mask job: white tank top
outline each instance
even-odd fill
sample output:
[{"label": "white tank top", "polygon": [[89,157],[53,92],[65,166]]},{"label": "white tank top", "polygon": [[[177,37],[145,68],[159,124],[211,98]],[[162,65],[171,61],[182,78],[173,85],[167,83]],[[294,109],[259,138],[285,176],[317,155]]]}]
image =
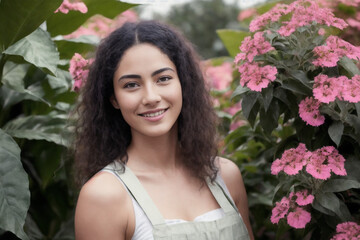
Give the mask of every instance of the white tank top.
[{"label": "white tank top", "polygon": [[[138,203],[134,198],[129,192],[125,185],[122,181],[113,170],[105,169],[101,170],[108,172],[116,176],[123,185],[129,194],[132,200],[134,210],[135,218],[135,230],[133,235],[132,240],[153,240],[152,234],[153,230],[153,226],[143,210]],[[213,210],[196,217],[193,221],[196,222],[200,222],[213,221],[221,218],[225,216],[224,210],[221,208]],[[215,180],[219,183],[229,197],[233,204],[233,200],[223,180],[219,174]],[[175,224],[184,222],[188,221],[181,219],[165,219],[166,224]]]}]

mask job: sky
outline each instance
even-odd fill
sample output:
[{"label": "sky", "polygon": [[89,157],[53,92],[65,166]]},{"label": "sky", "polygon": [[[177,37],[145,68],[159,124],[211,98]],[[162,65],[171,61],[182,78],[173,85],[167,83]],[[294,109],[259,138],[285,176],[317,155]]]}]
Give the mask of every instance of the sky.
[{"label": "sky", "polygon": [[[184,3],[193,1],[197,1],[195,0],[122,0],[120,1],[139,4],[145,4],[145,5],[141,7],[144,9],[141,16],[144,19],[151,19],[154,12],[161,13],[159,14],[166,13],[171,7]],[[232,3],[237,2],[240,9],[244,9],[252,6],[258,3],[265,2],[265,0],[224,0],[225,2]]]}]

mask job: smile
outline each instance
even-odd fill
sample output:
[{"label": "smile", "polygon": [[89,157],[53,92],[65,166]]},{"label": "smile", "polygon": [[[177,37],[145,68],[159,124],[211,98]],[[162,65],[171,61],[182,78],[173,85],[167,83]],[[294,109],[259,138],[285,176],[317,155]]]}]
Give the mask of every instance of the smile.
[{"label": "smile", "polygon": [[155,112],[149,113],[139,114],[140,116],[147,117],[155,117],[160,115],[164,113],[167,109],[165,109]]}]

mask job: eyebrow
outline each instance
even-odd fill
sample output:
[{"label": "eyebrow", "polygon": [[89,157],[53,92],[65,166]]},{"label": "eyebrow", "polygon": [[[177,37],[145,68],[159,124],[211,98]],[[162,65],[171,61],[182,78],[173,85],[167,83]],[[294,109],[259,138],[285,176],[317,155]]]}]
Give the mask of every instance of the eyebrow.
[{"label": "eyebrow", "polygon": [[[164,67],[164,68],[159,69],[155,71],[151,74],[151,78],[152,77],[158,74],[168,70],[175,72],[172,68],[168,67]],[[141,76],[140,75],[132,74],[127,74],[129,75],[124,75],[119,78],[118,81],[121,81],[122,79],[129,78],[141,78]]]}]

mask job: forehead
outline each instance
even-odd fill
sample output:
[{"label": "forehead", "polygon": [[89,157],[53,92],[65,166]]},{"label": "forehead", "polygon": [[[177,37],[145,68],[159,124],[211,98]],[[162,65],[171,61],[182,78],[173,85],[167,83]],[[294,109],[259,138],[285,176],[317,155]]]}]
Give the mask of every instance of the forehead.
[{"label": "forehead", "polygon": [[142,44],[135,45],[126,50],[120,61],[119,61],[115,75],[124,74],[135,73],[139,74],[143,73],[152,72],[165,67],[170,67],[176,71],[176,67],[166,54],[165,54],[157,47],[153,45],[146,43],[140,43]]}]

